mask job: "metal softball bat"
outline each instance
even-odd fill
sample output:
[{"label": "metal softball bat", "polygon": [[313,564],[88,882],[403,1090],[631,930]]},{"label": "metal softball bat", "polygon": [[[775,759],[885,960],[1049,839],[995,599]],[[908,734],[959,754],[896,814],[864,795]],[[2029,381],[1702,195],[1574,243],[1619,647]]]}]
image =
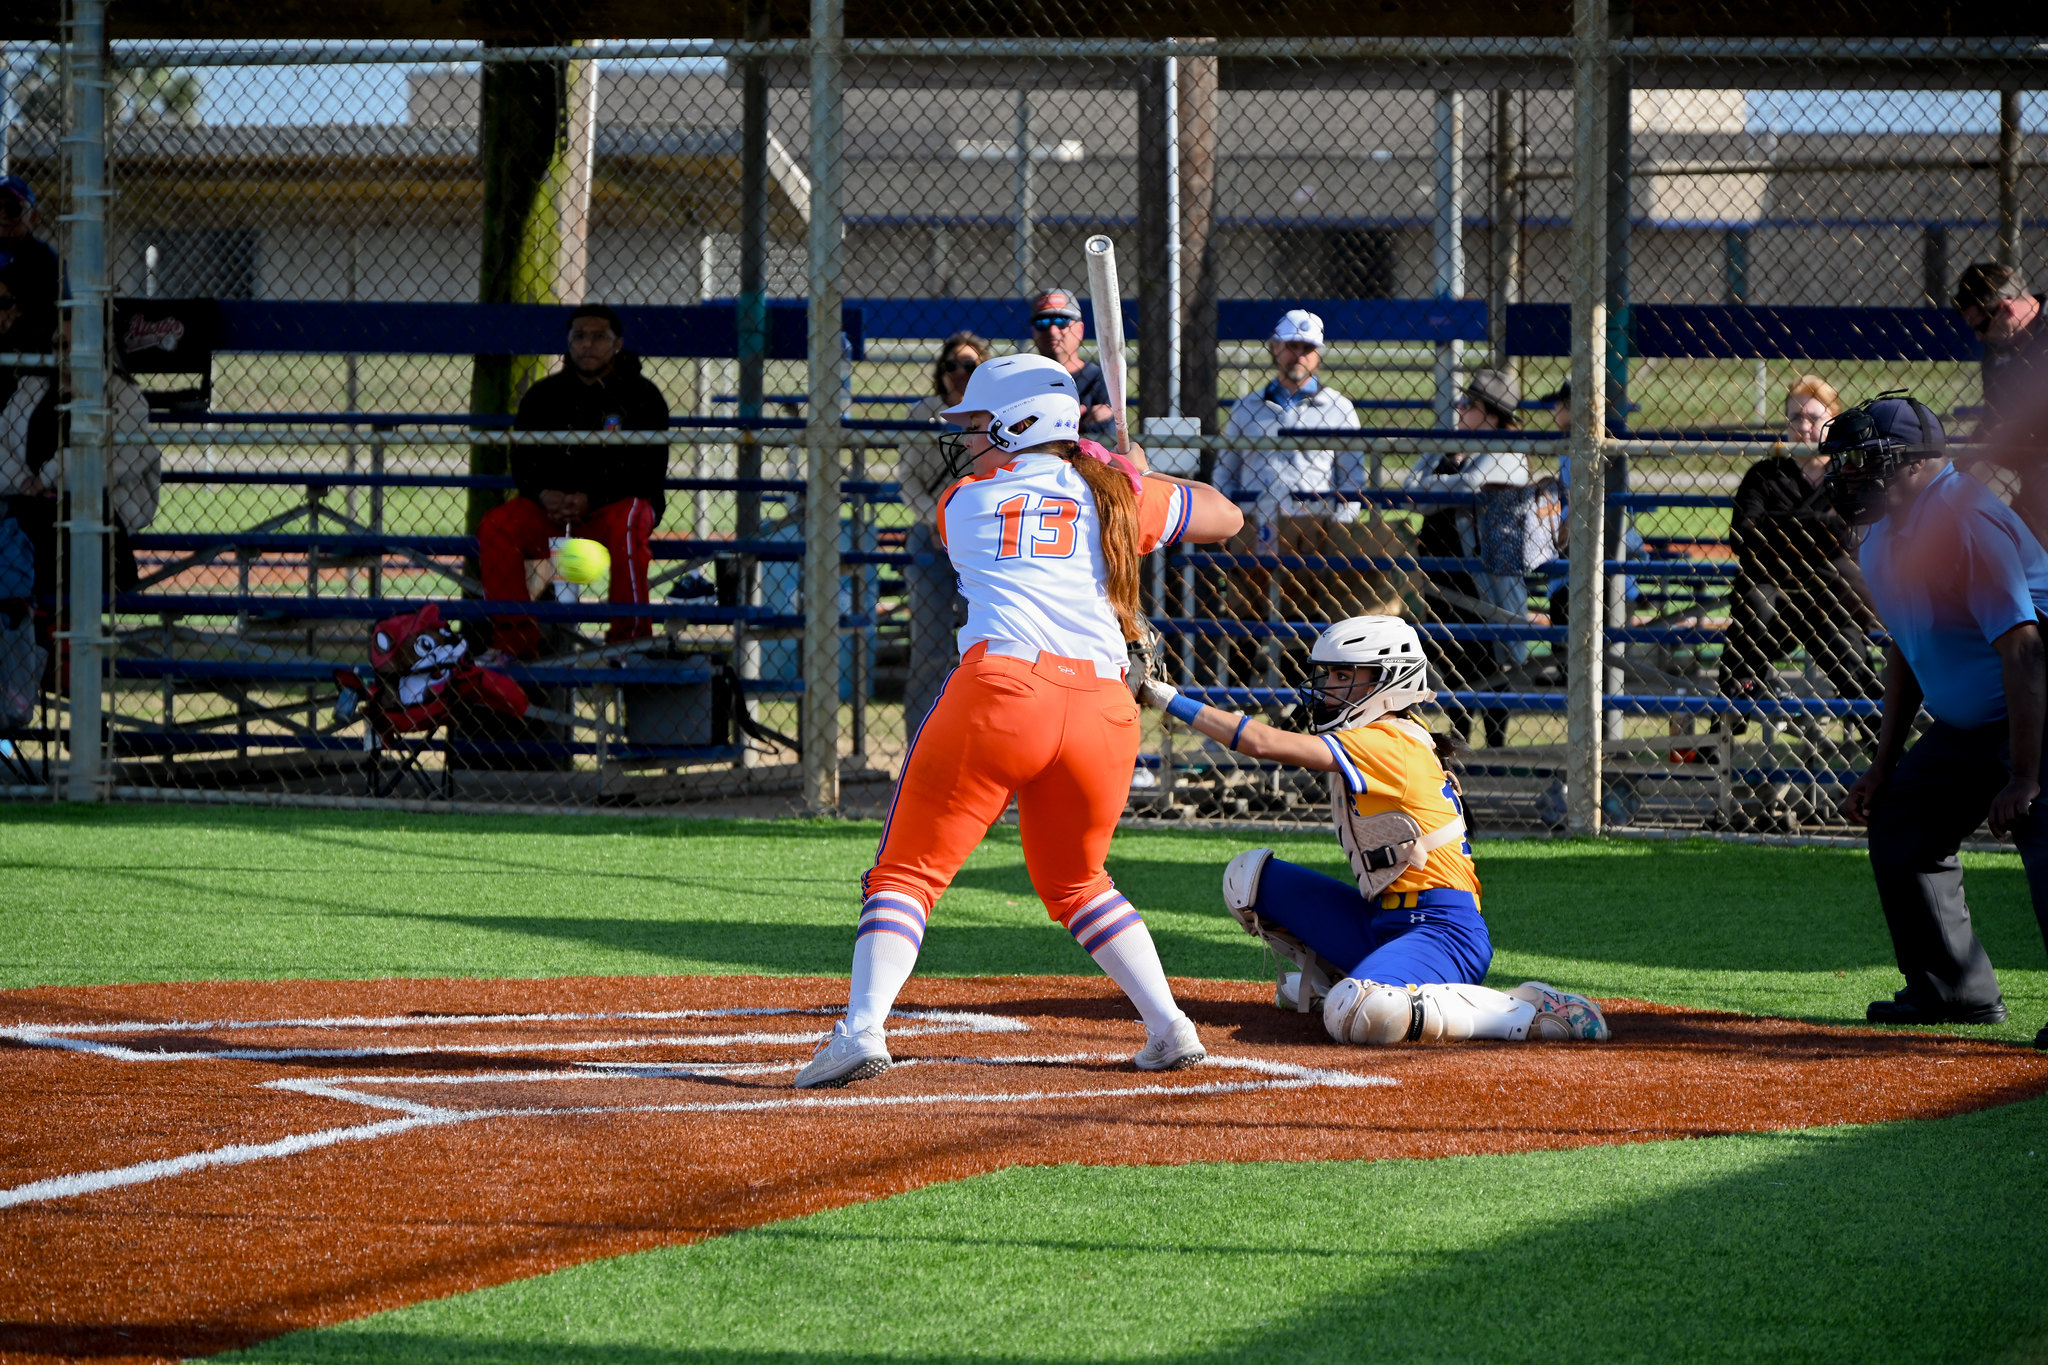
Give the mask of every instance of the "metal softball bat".
[{"label": "metal softball bat", "polygon": [[1127,392],[1121,300],[1114,244],[1108,236],[1099,234],[1087,238],[1084,249],[1101,366],[1113,419],[1116,451],[1127,452],[1130,445],[1127,423]]}]

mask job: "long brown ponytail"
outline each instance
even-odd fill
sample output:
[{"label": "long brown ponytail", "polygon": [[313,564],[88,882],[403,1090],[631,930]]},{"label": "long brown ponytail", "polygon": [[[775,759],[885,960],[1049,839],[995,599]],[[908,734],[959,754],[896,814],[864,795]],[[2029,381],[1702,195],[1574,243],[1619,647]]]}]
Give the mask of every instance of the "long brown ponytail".
[{"label": "long brown ponytail", "polygon": [[1139,550],[1138,501],[1127,475],[1120,469],[1081,454],[1078,446],[1067,442],[1053,442],[1039,449],[1070,462],[1094,494],[1105,573],[1105,590],[1127,642],[1142,638],[1144,626],[1140,603],[1141,561]]}]

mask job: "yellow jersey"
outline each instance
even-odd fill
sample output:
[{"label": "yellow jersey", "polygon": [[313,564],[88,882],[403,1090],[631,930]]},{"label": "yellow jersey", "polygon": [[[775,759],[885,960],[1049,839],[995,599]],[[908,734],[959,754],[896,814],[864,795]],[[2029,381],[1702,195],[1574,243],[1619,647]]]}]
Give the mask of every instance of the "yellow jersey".
[{"label": "yellow jersey", "polygon": [[[1462,804],[1455,784],[1436,756],[1428,730],[1406,718],[1384,717],[1378,721],[1322,736],[1339,766],[1331,776],[1332,807],[1339,836],[1351,854],[1348,814],[1366,817],[1398,811],[1416,821],[1425,836],[1462,816]],[[1447,888],[1470,892],[1477,900],[1481,890],[1468,837],[1432,849],[1421,867],[1410,867],[1386,889],[1388,894]]]}]

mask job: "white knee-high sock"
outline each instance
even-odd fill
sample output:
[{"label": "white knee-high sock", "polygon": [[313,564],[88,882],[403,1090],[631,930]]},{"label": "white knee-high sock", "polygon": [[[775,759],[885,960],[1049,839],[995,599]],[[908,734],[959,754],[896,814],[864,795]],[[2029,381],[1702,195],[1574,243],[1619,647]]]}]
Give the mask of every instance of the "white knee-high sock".
[{"label": "white knee-high sock", "polygon": [[928,916],[923,906],[910,895],[884,891],[870,894],[864,902],[856,938],[846,1022],[849,1033],[883,1027],[896,997],[915,969]]},{"label": "white knee-high sock", "polygon": [[1121,893],[1111,889],[1071,916],[1066,927],[1102,969],[1121,987],[1137,1009],[1149,1033],[1157,1034],[1172,1026],[1182,1015],[1173,997],[1150,933],[1141,916]]}]

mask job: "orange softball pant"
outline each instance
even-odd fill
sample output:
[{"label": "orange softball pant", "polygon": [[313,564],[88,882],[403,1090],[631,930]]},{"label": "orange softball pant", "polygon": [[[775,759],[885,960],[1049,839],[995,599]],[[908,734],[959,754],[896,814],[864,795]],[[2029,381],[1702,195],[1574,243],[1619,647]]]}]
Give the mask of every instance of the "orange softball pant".
[{"label": "orange softball pant", "polygon": [[863,896],[887,890],[914,897],[929,911],[972,851],[1015,795],[1024,857],[1034,888],[1054,920],[1062,923],[1113,886],[1104,864],[1117,820],[1125,807],[1139,742],[1138,707],[1120,677],[1099,678],[1089,662],[1040,653],[1035,663],[988,653],[978,644],[964,656],[913,742],[895,793],[875,865],[863,878]]}]

